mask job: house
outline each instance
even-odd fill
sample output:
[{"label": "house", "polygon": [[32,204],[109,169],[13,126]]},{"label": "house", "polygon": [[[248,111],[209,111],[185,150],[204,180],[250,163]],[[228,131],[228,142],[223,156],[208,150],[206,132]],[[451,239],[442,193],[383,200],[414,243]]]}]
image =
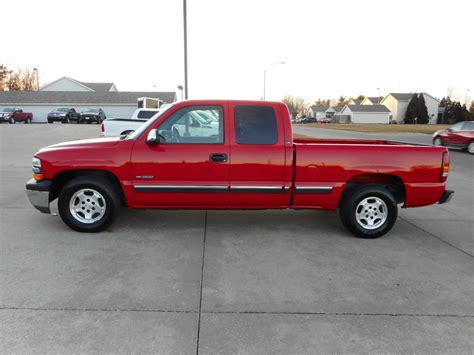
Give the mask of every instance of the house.
[{"label": "house", "polygon": [[329,106],[318,105],[314,105],[310,107],[308,115],[309,117],[316,118],[317,120],[321,119],[326,118],[326,111],[331,107]]},{"label": "house", "polygon": [[77,80],[67,77],[62,77],[40,88],[40,91],[60,91],[89,92],[117,92],[117,89],[114,83],[101,83],[81,82]]},{"label": "house", "polygon": [[384,97],[365,97],[361,102],[360,104],[363,105],[369,105],[380,104],[383,98]]},{"label": "house", "polygon": [[341,112],[341,116],[347,116],[350,118],[350,122],[355,123],[383,123],[388,124],[390,121],[391,112],[386,106],[378,104],[368,104],[364,105],[346,105]]},{"label": "house", "polygon": [[6,107],[20,107],[25,111],[33,113],[33,122],[46,122],[48,113],[59,107],[70,107],[74,108],[79,112],[83,111],[89,108],[102,108],[108,118],[129,118],[137,108],[137,104],[138,98],[144,97],[157,98],[166,103],[170,103],[176,101],[177,97],[175,92],[124,92],[118,91],[114,83],[88,83],[82,82],[69,78],[62,78],[44,86],[38,91],[16,91],[0,92],[0,110]]},{"label": "house", "polygon": [[[384,105],[392,112],[392,120],[396,120],[397,123],[403,123],[408,105],[414,93],[389,93],[380,103]],[[439,100],[430,95],[426,93],[422,93],[424,98],[428,113],[429,119],[429,124],[435,124],[437,121],[439,109]]]},{"label": "house", "polygon": [[363,100],[355,99],[351,99],[348,103],[348,105],[360,105]]}]

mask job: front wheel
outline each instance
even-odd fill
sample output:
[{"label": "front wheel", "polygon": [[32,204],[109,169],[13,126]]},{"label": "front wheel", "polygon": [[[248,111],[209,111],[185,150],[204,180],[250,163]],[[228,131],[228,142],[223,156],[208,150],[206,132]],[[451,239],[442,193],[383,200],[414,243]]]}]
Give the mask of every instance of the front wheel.
[{"label": "front wheel", "polygon": [[10,124],[14,124],[15,122],[14,118],[12,117],[10,117],[9,122]]},{"label": "front wheel", "polygon": [[396,201],[391,192],[381,186],[375,185],[366,185],[353,190],[345,196],[341,203],[340,210],[340,217],[342,222],[347,229],[356,236],[362,238],[369,238],[371,239],[380,237],[388,232],[393,227],[398,215],[398,209]]},{"label": "front wheel", "polygon": [[97,176],[85,176],[76,178],[66,184],[59,195],[58,206],[59,213],[64,223],[74,230],[81,232],[98,232],[103,230],[112,224],[117,214],[120,207],[120,201],[117,190],[107,179]]},{"label": "front wheel", "polygon": [[442,146],[444,145],[443,141],[440,137],[436,137],[435,139],[434,137],[433,144],[435,146]]},{"label": "front wheel", "polygon": [[474,141],[471,141],[468,145],[467,149],[468,153],[473,154],[474,154]]}]

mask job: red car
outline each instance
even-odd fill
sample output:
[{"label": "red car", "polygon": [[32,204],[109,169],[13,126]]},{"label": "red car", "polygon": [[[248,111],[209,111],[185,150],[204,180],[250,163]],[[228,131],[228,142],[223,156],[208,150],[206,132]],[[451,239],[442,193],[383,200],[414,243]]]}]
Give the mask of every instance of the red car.
[{"label": "red car", "polygon": [[438,146],[451,146],[466,149],[470,154],[474,154],[474,121],[463,121],[455,124],[451,127],[445,130],[439,130],[433,134],[433,145]]},{"label": "red car", "polygon": [[23,112],[23,110],[19,108],[4,108],[0,113],[0,122],[8,122],[11,124],[18,122],[31,123],[33,119],[33,114],[28,112]]},{"label": "red car", "polygon": [[95,232],[103,230],[111,224],[122,206],[138,209],[311,209],[339,210],[342,222],[356,237],[375,238],[387,233],[397,220],[398,203],[408,208],[448,202],[454,192],[445,189],[449,167],[449,156],[446,147],[412,145],[380,140],[293,139],[289,110],[285,104],[276,102],[204,100],[177,102],[163,110],[132,133],[119,137],[89,139],[58,144],[41,149],[33,158],[33,178],[25,185],[31,203],[41,212],[50,213],[50,202],[58,198],[58,210],[63,221],[71,228],[81,232]]}]

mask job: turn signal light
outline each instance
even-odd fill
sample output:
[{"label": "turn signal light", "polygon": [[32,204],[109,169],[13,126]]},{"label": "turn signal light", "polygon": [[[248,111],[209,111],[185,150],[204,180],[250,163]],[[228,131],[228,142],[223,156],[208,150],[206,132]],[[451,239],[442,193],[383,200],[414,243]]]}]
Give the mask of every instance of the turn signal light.
[{"label": "turn signal light", "polygon": [[449,153],[444,151],[442,161],[441,176],[440,180],[441,182],[445,182],[447,179],[449,172],[450,163],[449,158]]},{"label": "turn signal light", "polygon": [[36,181],[42,181],[43,179],[43,175],[39,173],[33,173],[33,179]]}]

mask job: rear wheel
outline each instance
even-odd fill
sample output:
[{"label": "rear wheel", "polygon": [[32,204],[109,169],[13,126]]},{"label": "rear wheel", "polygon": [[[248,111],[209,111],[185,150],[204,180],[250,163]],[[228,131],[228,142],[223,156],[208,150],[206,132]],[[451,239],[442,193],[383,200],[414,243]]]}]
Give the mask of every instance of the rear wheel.
[{"label": "rear wheel", "polygon": [[67,116],[61,121],[64,125],[64,123],[69,123],[70,121],[69,120],[69,116]]},{"label": "rear wheel", "polygon": [[443,140],[439,137],[435,137],[433,140],[433,145],[438,146],[442,146],[444,145]]},{"label": "rear wheel", "polygon": [[117,189],[106,178],[95,176],[85,176],[76,178],[67,183],[61,191],[59,196],[58,205],[59,214],[66,225],[75,230],[81,232],[98,232],[107,228],[114,220],[120,208],[120,201]]},{"label": "rear wheel", "polygon": [[383,187],[378,185],[366,185],[353,190],[345,196],[341,203],[340,210],[340,217],[342,222],[347,229],[356,236],[362,238],[377,238],[387,233],[393,227],[398,215],[398,210],[396,201],[392,193]]}]

